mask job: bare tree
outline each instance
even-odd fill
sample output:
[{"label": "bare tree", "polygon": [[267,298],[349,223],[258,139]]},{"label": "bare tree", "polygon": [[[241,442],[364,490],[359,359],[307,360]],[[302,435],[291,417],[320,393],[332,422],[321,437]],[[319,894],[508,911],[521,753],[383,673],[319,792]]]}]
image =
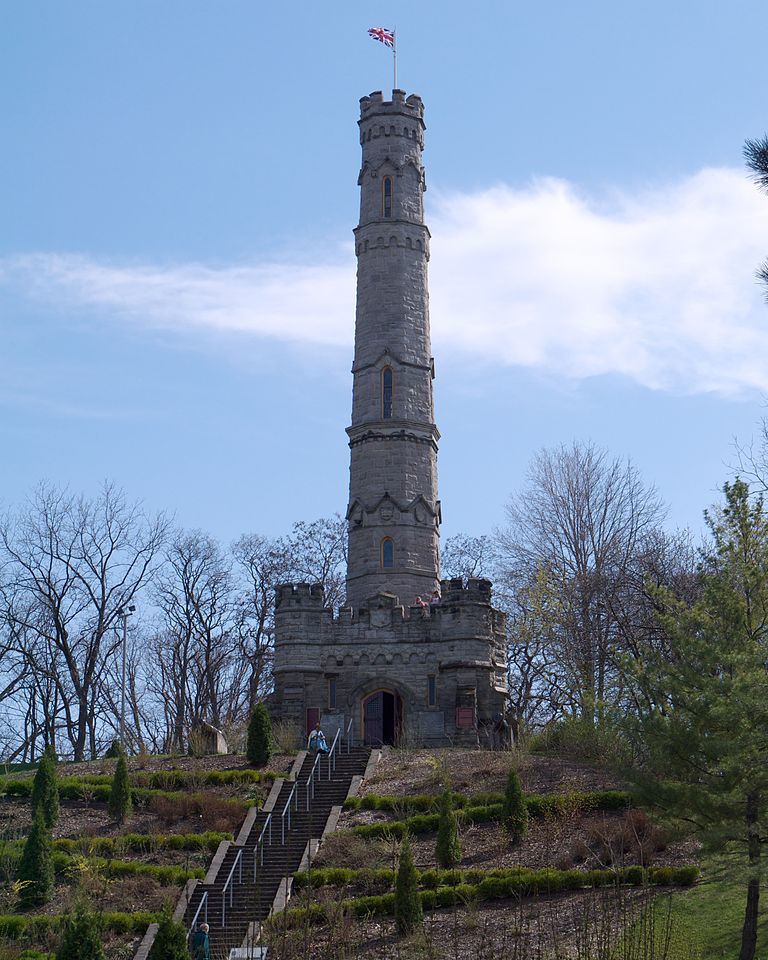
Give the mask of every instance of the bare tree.
[{"label": "bare tree", "polygon": [[289,543],[283,539],[271,539],[256,535],[241,537],[233,546],[233,555],[243,583],[237,603],[237,623],[238,639],[241,655],[248,664],[248,707],[249,713],[267,693],[271,685],[271,672],[274,638],[274,606],[275,586],[290,579],[294,570]]},{"label": "bare tree", "polygon": [[164,566],[156,581],[154,593],[156,603],[161,612],[161,627],[155,635],[151,646],[159,669],[152,685],[154,692],[161,701],[166,714],[168,749],[184,749],[188,727],[205,720],[220,728],[223,723],[241,717],[244,711],[243,694],[245,665],[240,661],[235,622],[235,596],[231,565],[215,540],[199,531],[178,531],[167,551]]},{"label": "bare tree", "polygon": [[19,513],[0,521],[0,558],[3,587],[3,619],[20,642],[17,653],[25,657],[42,687],[50,683],[56,691],[64,729],[75,760],[84,760],[87,749],[95,757],[98,749],[97,723],[100,674],[118,646],[115,629],[120,608],[132,602],[151,576],[168,527],[163,515],[149,519],[138,504],[128,504],[122,492],[107,483],[93,501],[42,484]]},{"label": "bare tree", "polygon": [[540,452],[533,460],[524,491],[508,503],[507,511],[508,526],[496,534],[501,568],[513,595],[520,596],[519,584],[533,583],[541,574],[558,596],[557,615],[549,627],[548,639],[560,665],[562,692],[568,707],[590,723],[602,717],[606,698],[616,682],[615,655],[621,640],[613,604],[647,537],[654,531],[665,513],[655,489],[645,486],[631,462],[615,459],[591,444],[574,444]]},{"label": "bare tree", "polygon": [[345,601],[346,587],[347,542],[348,531],[346,520],[338,514],[310,522],[301,521],[294,524],[291,533],[286,542],[287,551],[290,559],[290,580],[298,582],[318,583],[323,585],[327,606],[341,607]]},{"label": "bare tree", "polygon": [[474,577],[493,578],[497,559],[493,540],[487,536],[472,537],[461,533],[446,539],[441,558],[441,574],[443,578],[460,578],[464,580]]}]

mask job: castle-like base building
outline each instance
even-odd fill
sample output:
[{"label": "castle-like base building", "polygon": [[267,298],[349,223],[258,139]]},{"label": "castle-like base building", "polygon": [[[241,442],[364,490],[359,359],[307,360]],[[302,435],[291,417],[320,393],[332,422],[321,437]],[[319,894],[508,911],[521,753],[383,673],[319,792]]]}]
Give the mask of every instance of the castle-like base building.
[{"label": "castle-like base building", "polygon": [[427,277],[430,235],[423,218],[424,168],[424,109],[420,97],[395,90],[387,102],[379,91],[361,99],[360,138],[362,149],[360,221],[355,233],[358,263],[352,422],[347,431],[351,450],[347,606],[337,612],[325,607],[322,587],[313,584],[283,585],[277,588],[275,638],[275,710],[307,731],[320,722],[327,736],[351,723],[355,738],[371,745],[404,742],[438,745],[480,742],[506,707],[506,644],[504,615],[491,606],[491,584],[486,580],[439,580],[439,531],[442,515],[437,492],[438,429],[434,421],[433,388],[435,366],[431,351]]}]

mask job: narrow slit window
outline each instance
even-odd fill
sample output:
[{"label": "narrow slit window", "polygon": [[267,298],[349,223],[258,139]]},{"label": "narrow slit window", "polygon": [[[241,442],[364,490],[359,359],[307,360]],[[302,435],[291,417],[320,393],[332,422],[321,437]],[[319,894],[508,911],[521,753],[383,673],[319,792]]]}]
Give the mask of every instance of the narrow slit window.
[{"label": "narrow slit window", "polygon": [[381,548],[381,561],[383,569],[390,569],[394,567],[394,541],[390,538],[386,538],[382,541]]},{"label": "narrow slit window", "polygon": [[336,678],[329,678],[328,683],[328,701],[329,709],[334,710],[337,706],[337,683]]},{"label": "narrow slit window", "polygon": [[392,417],[393,389],[393,370],[389,367],[385,367],[382,372],[382,417],[387,419]]},{"label": "narrow slit window", "polygon": [[385,177],[383,180],[383,216],[389,219],[392,215],[392,177]]},{"label": "narrow slit window", "polygon": [[428,675],[428,706],[432,707],[436,706],[436,675]]}]

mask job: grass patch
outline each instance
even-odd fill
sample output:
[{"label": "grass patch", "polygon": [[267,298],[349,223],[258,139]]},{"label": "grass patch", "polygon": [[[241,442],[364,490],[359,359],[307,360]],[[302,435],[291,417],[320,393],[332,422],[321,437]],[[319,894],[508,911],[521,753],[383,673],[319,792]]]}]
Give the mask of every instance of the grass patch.
[{"label": "grass patch", "polygon": [[[700,881],[695,888],[675,896],[672,900],[672,919],[675,930],[679,931],[691,946],[691,959],[700,960],[736,960],[739,950],[746,900],[746,879],[738,876],[726,858],[718,858],[705,862]],[[768,912],[761,906],[758,930],[757,957],[765,957],[768,953]],[[765,884],[763,884],[762,897],[766,896]]]}]

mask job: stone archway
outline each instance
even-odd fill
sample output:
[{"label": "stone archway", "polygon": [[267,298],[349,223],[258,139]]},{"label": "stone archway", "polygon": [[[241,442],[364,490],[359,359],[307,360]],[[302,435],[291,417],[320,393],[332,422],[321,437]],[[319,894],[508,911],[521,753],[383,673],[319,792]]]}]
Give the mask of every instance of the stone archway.
[{"label": "stone archway", "polygon": [[403,716],[403,701],[401,695],[395,689],[381,688],[374,691],[363,698],[361,703],[363,740],[366,745],[376,747],[384,745],[395,745],[399,741],[402,728]]}]

